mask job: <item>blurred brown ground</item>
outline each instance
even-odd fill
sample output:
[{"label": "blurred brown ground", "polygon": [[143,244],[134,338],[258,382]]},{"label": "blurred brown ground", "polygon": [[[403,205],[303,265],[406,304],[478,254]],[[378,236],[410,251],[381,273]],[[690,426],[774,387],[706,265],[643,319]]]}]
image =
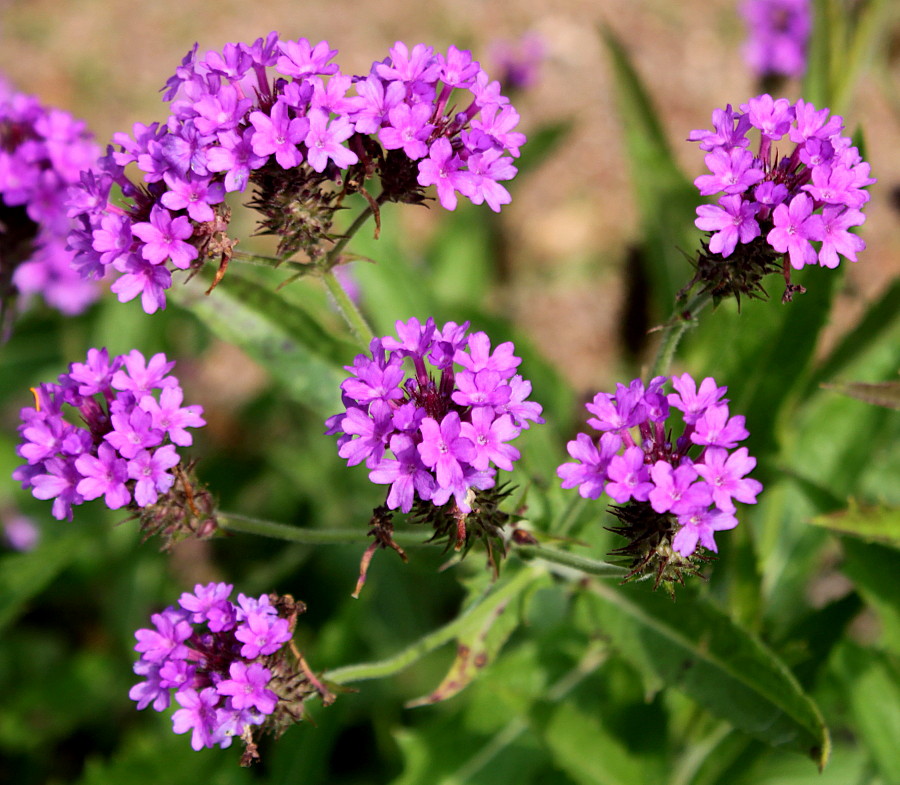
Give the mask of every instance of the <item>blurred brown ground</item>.
[{"label": "blurred brown ground", "polygon": [[[85,118],[101,143],[135,123],[164,118],[158,91],[196,40],[201,50],[220,49],[228,41],[249,41],[277,29],[282,38],[326,39],[339,53],[337,60],[345,73],[363,73],[396,40],[429,43],[444,50],[451,44],[470,49],[489,68],[488,47],[495,39],[513,39],[535,30],[546,42],[547,57],[539,83],[516,101],[525,133],[553,120],[572,119],[574,132],[546,163],[517,184],[514,201],[499,217],[511,238],[511,278],[502,300],[522,327],[580,390],[591,392],[614,383],[620,359],[617,331],[622,299],[625,247],[638,236],[637,219],[612,91],[609,64],[597,32],[600,24],[610,25],[624,41],[660,109],[669,138],[687,172],[696,177],[704,164],[696,146],[682,142],[692,128],[707,127],[713,108],[742,102],[757,92],[738,52],[744,31],[735,11],[737,0],[524,0],[514,3],[457,0],[356,2],[332,0],[246,2],[179,0],[20,0],[0,0],[0,70],[14,86]],[[877,177],[863,234],[869,247],[851,271],[832,330],[835,334],[858,318],[862,310],[900,270],[900,214],[890,206],[890,193],[900,182],[900,104],[888,97],[900,82],[900,56],[864,76],[854,102],[844,113],[849,131],[863,125],[873,175]],[[401,219],[411,236],[427,236],[440,211],[405,209]],[[797,98],[797,85],[790,85],[786,96]],[[893,50],[900,38],[895,17]]]}]

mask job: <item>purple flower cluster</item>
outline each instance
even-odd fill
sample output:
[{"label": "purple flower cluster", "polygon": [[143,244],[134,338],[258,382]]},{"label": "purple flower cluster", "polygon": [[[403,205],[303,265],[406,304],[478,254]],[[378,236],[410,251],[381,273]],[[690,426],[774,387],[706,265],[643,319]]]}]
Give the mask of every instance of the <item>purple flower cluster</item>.
[{"label": "purple flower cluster", "polygon": [[193,593],[183,592],[177,604],[151,616],[154,629],[137,629],[135,650],[142,654],[134,666],[135,673],[146,679],[132,687],[129,696],[141,710],[152,704],[153,709],[162,712],[170,706],[172,691],[180,708],[173,713],[173,731],[178,734],[192,731],[192,748],[196,750],[217,745],[227,748],[235,735],[240,737],[248,727],[261,724],[274,713],[280,696],[268,688],[273,678],[272,658],[292,637],[291,622],[281,616],[267,594],[255,599],[239,593],[236,605],[230,599],[233,587],[222,582],[195,586]]},{"label": "purple flower cluster", "polygon": [[[713,532],[736,527],[735,502],[753,503],[762,486],[758,481],[745,477],[757,465],[745,447],[736,448],[748,435],[742,415],[730,416],[724,387],[718,387],[712,378],[705,378],[698,388],[690,374],[670,377],[675,392],[666,394],[663,389],[669,378],[661,375],[645,386],[638,378],[626,386],[618,383],[616,394],[598,393],[586,407],[592,416],[586,423],[603,433],[598,440],[582,432],[566,446],[575,462],[562,464],[557,471],[564,488],[579,487],[580,496],[596,500],[604,492],[618,504],[636,503],[651,507],[654,513],[674,517],[678,527],[671,545],[682,557],[692,554],[699,543],[708,550],[717,551]],[[681,410],[684,429],[673,445],[670,439],[672,424],[667,422],[672,408]]]},{"label": "purple flower cluster", "polygon": [[746,21],[748,36],[743,49],[745,60],[757,77],[779,76],[801,77],[806,68],[807,47],[812,27],[812,12],[810,0],[743,0],[739,10]]},{"label": "purple flower cluster", "polygon": [[[697,207],[696,227],[711,234],[709,251],[727,258],[739,243],[746,244],[762,236],[775,253],[787,256],[794,270],[816,263],[829,268],[838,267],[841,255],[853,262],[866,243],[849,229],[866,221],[861,209],[870,198],[864,188],[876,181],[869,176],[869,164],[863,161],[849,138],[841,135],[843,118],[829,115],[829,109],[818,110],[801,98],[795,104],[763,94],[734,109],[729,105],[712,113],[713,130],[692,130],[688,140],[700,142],[710,174],[700,176],[694,181],[703,196],[724,193],[717,204]],[[758,132],[759,144],[755,153],[749,149],[751,128]]]},{"label": "purple flower cluster", "polygon": [[[416,498],[442,507],[452,496],[460,513],[471,512],[471,492],[495,486],[496,467],[510,472],[520,453],[510,444],[531,421],[541,423],[541,405],[528,400],[532,385],[515,372],[520,362],[509,341],[492,349],[489,337],[482,332],[467,334],[468,324],[447,323],[439,331],[430,317],[423,326],[416,318],[396,323],[397,337],[374,338],[370,346],[371,355],[359,354],[347,369],[354,375],[341,384],[346,412],[332,416],[327,422],[329,434],[338,434],[339,455],[353,465],[365,462],[372,482],[390,485],[386,506],[409,513]],[[404,367],[406,359],[413,372]]]},{"label": "purple flower cluster", "polygon": [[[273,233],[287,233],[285,214],[303,213],[298,207],[314,188],[292,192],[298,183],[329,181],[356,188],[377,169],[388,199],[415,202],[424,186],[435,185],[442,206],[454,210],[459,193],[496,211],[511,198],[501,183],[517,173],[512,161],[526,138],[513,130],[520,116],[468,52],[451,47],[446,56],[421,43],[410,50],[400,41],[366,76],[345,76],[331,60],[338,53],[325,42],[280,41],[275,32],[250,44],[232,44],[198,57],[196,44],[166,86],[164,95],[172,111],[166,122],[134,126],[134,135],[115,134],[119,148],[100,159],[100,172],[86,176],[72,208],[81,223],[69,241],[76,252],[76,266],[86,278],[114,270],[119,276],[111,288],[123,302],[139,296],[148,314],[165,307],[165,291],[171,284],[172,269],[194,269],[216,253],[226,261],[234,242],[225,236],[229,215],[224,203],[227,192],[242,192],[251,184],[268,186],[252,205],[265,214],[277,214],[262,226]],[[137,186],[124,172],[127,165],[136,164],[145,182]],[[109,197],[114,184],[121,190],[124,204],[113,204]],[[410,184],[397,185],[406,176],[412,171]],[[287,196],[286,204],[265,204]]]},{"label": "purple flower cluster", "polygon": [[[153,504],[171,488],[176,478],[169,471],[180,462],[175,446],[190,446],[193,437],[186,429],[205,425],[199,405],[182,406],[183,394],[177,379],[169,374],[174,365],[160,352],[147,361],[138,350],[110,359],[106,349],[89,349],[86,363],[72,363],[68,373],[60,375],[58,383],[44,383],[33,389],[36,406],[22,408],[19,430],[22,442],[15,451],[28,462],[15,470],[12,476],[39,499],[54,499],[53,514],[56,519],[72,519],[72,506],[102,496],[108,507],[115,510],[132,504],[142,508]],[[66,420],[66,414],[77,416],[86,427],[79,427]]]},{"label": "purple flower cluster", "polygon": [[0,80],[0,288],[0,296],[7,296],[10,279],[15,291],[24,295],[39,294],[47,304],[68,315],[78,314],[98,297],[97,286],[83,280],[71,266],[72,252],[66,248],[67,235],[73,226],[65,207],[68,188],[80,181],[81,171],[92,168],[100,151],[83,123],[62,110],[45,107],[34,97],[15,92]]}]

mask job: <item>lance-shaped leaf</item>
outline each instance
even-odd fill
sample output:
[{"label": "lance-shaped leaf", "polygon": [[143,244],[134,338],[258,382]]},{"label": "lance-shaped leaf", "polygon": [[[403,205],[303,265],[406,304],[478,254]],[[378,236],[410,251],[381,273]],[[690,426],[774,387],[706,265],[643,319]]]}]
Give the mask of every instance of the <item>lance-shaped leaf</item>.
[{"label": "lance-shaped leaf", "polygon": [[597,614],[599,628],[645,677],[652,690],[664,685],[678,688],[713,714],[772,746],[783,746],[808,756],[821,768],[827,763],[830,749],[829,735],[817,706],[805,693],[787,668],[771,650],[710,603],[683,591],[675,603],[643,584],[619,586],[596,582],[585,596]]},{"label": "lance-shaped leaf", "polygon": [[539,574],[529,569],[518,573],[504,584],[499,586],[466,617],[466,623],[460,628],[457,640],[457,652],[451,667],[439,686],[428,695],[408,702],[407,708],[433,704],[447,699],[455,695],[477,678],[496,657],[500,650],[519,623],[521,614],[517,608],[511,606],[528,590],[534,590],[550,581],[548,576]]},{"label": "lance-shaped leaf", "polygon": [[840,534],[847,534],[872,542],[877,542],[900,549],[900,509],[883,506],[864,506],[852,501],[846,510],[812,518],[812,523]]},{"label": "lance-shaped leaf", "polygon": [[280,382],[291,397],[323,415],[331,414],[340,409],[340,384],[346,376],[341,366],[353,359],[354,347],[335,338],[305,312],[284,300],[278,293],[230,271],[227,276],[209,297],[205,295],[205,284],[197,278],[183,286],[173,288],[169,296],[189,310],[218,337],[241,348]]},{"label": "lance-shaped leaf", "polygon": [[824,388],[833,390],[867,403],[900,411],[900,382],[893,382],[872,383],[854,382],[830,384],[822,384]]}]

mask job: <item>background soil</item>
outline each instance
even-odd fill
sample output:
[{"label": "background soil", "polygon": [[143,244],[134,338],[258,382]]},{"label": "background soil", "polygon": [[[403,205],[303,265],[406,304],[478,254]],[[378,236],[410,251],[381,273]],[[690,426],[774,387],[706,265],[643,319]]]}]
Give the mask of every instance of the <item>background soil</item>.
[{"label": "background soil", "polygon": [[[696,177],[704,165],[695,145],[682,142],[692,128],[707,127],[713,108],[742,102],[758,91],[738,52],[744,33],[734,0],[520,0],[514,4],[475,0],[388,0],[365,4],[348,0],[250,3],[234,1],[156,0],[144,3],[127,0],[0,0],[0,71],[15,87],[84,117],[102,144],[116,131],[164,117],[158,91],[196,40],[202,52],[232,41],[249,41],[277,29],[283,38],[325,39],[340,52],[337,59],[345,73],[362,73],[397,40],[429,43],[444,51],[451,44],[470,49],[490,69],[490,43],[536,31],[544,41],[547,55],[538,83],[515,101],[525,134],[547,122],[571,120],[573,130],[545,164],[516,185],[514,202],[499,217],[510,240],[511,278],[502,296],[519,323],[577,386],[589,392],[611,385],[621,358],[618,337],[627,246],[638,234],[637,217],[614,102],[609,64],[597,30],[607,24],[622,38],[653,94],[671,142],[687,172]],[[900,59],[877,58],[889,64],[863,76],[854,104],[844,111],[847,129],[866,128],[867,157],[879,182],[873,187],[864,234],[869,248],[850,272],[834,332],[849,324],[900,269],[900,224],[890,196],[900,180],[900,114],[892,85],[900,84]],[[401,210],[408,232],[427,234],[440,211]],[[896,50],[898,8],[892,25],[885,30],[884,46]],[[789,84],[785,95],[797,98],[797,84]]]}]

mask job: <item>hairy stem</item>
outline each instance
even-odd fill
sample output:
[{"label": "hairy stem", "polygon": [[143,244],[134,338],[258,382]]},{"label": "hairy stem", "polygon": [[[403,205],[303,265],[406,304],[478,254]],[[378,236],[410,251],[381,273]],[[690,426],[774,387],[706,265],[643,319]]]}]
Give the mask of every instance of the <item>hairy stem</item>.
[{"label": "hairy stem", "polygon": [[[216,519],[220,527],[228,531],[246,533],[310,545],[354,545],[361,546],[366,544],[366,529],[361,527],[357,529],[310,529],[248,517],[238,514],[220,511],[216,513]],[[395,541],[404,546],[426,546],[431,544],[422,541],[422,535],[415,533],[399,533],[394,535]]]},{"label": "hairy stem", "polygon": [[624,578],[628,571],[624,568],[594,559],[567,552],[535,545],[516,545],[513,552],[524,560],[541,559],[550,563],[575,569],[581,572],[603,578]]},{"label": "hairy stem", "polygon": [[648,381],[656,376],[667,374],[669,370],[679,343],[684,334],[695,322],[697,316],[712,299],[711,292],[700,292],[692,297],[684,306],[677,309],[663,328],[661,340],[654,361],[648,374]]}]

